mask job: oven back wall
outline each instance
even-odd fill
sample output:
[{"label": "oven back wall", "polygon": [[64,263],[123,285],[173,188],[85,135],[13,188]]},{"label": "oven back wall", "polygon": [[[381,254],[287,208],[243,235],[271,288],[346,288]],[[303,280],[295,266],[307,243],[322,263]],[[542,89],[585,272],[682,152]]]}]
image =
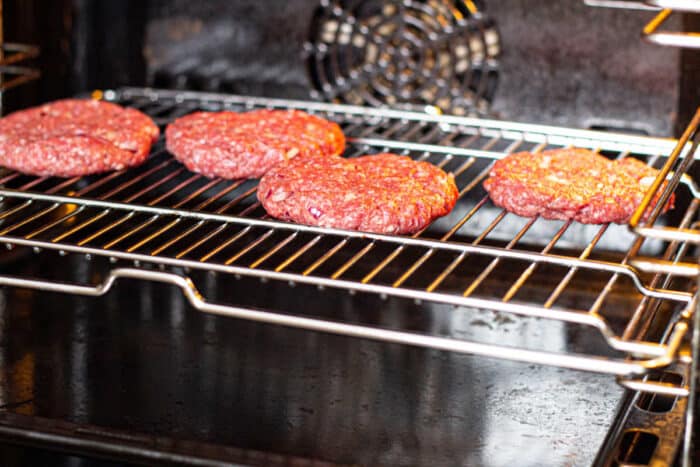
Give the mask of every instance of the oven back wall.
[{"label": "oven back wall", "polygon": [[[211,0],[196,2],[181,0],[126,0],[122,1],[68,0],[41,2],[37,0],[6,1],[5,16],[7,39],[39,44],[43,52],[39,64],[44,74],[39,84],[8,93],[9,102],[16,107],[99,88],[145,84],[160,87],[220,91],[241,94],[308,98],[312,85],[302,53],[317,0],[266,1],[244,0]],[[543,0],[491,0],[483,2],[484,12],[495,19],[502,38],[499,77],[493,108],[498,117],[520,121],[583,127],[600,127],[670,136],[678,119],[687,119],[688,109],[700,104],[696,89],[681,77],[695,75],[698,55],[647,44],[639,38],[640,29],[653,13],[589,7],[579,0],[568,0],[554,3]],[[681,29],[696,24],[676,14],[667,27]]]},{"label": "oven back wall", "polygon": [[312,15],[317,4],[316,0],[296,0],[280,2],[262,2],[253,0],[193,2],[178,0],[151,0],[149,4],[144,49],[147,66],[148,81],[157,87],[223,91],[239,94],[308,98],[310,89],[305,65],[302,57]]},{"label": "oven back wall", "polygon": [[[680,52],[676,49],[649,44],[641,40],[640,33],[644,26],[657,12],[588,7],[582,0],[570,0],[555,2],[544,0],[488,0],[488,12],[496,18],[501,33],[504,53],[501,58],[503,71],[493,109],[506,119],[585,128],[609,128],[660,136],[672,134],[679,103],[680,77]],[[680,15],[675,15],[665,27],[682,29]]]}]

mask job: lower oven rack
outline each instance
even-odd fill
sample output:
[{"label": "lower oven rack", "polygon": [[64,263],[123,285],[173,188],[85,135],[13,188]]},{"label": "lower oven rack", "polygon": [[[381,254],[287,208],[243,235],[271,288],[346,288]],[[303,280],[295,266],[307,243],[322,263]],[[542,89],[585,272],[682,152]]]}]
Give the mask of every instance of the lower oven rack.
[{"label": "lower oven rack", "polygon": [[[0,272],[0,285],[92,296],[105,295],[119,278],[164,282],[179,287],[193,306],[204,312],[336,334],[617,375],[622,384],[635,389],[684,396],[688,387],[649,381],[643,375],[674,363],[680,354],[695,300],[691,286],[666,273],[644,274],[629,264],[633,258],[647,250],[671,264],[683,263],[692,253],[689,242],[654,243],[633,235],[621,240],[615,225],[584,228],[571,222],[521,219],[492,206],[481,186],[492,162],[510,152],[569,146],[589,147],[612,157],[638,156],[652,165],[662,163],[674,147],[675,141],[534,125],[329,104],[134,88],[95,92],[94,97],[140,108],[162,125],[194,110],[274,108],[299,108],[339,122],[349,139],[348,156],[388,150],[431,162],[454,173],[460,192],[460,208],[414,236],[394,236],[309,227],[268,219],[255,198],[255,182],[209,179],[189,172],[171,158],[159,140],[148,162],[142,167],[92,177],[65,179],[25,176],[15,172],[0,172],[0,241],[8,247],[107,258],[112,265],[105,276],[88,285]],[[284,313],[216,303],[202,294],[188,275],[195,269],[336,290],[484,310],[557,322],[598,332],[606,347],[595,353],[553,352],[526,345],[514,346],[452,338],[302,316],[291,309]],[[632,311],[621,326],[613,325],[608,312],[615,307],[616,290],[623,282],[634,293]],[[590,275],[599,278],[596,299],[580,306],[570,290],[577,281],[587,282]],[[660,338],[645,338],[644,329],[660,309],[667,309],[668,331]],[[543,270],[556,278],[545,296],[534,298],[524,292]],[[678,228],[688,228],[696,219],[698,204],[695,200],[679,208]],[[467,263],[483,264],[476,275],[464,268]],[[491,279],[503,270],[510,275],[507,281]],[[685,177],[682,186],[696,192],[693,181]],[[613,240],[619,251],[610,255],[606,246]]]}]

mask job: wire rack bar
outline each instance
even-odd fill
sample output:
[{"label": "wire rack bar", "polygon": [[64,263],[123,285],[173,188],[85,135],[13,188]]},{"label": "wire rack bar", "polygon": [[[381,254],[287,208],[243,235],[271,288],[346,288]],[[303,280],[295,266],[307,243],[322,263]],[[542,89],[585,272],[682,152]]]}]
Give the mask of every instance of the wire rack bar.
[{"label": "wire rack bar", "polygon": [[497,135],[520,140],[541,142],[546,141],[558,144],[550,138],[562,137],[567,144],[576,141],[596,141],[607,148],[633,151],[648,154],[667,154],[675,147],[676,140],[663,138],[653,138],[622,134],[505,121],[443,115],[438,116],[425,113],[387,109],[304,101],[218,94],[214,93],[162,90],[126,87],[116,91],[104,91],[104,97],[109,100],[145,99],[154,102],[164,99],[170,99],[176,104],[183,104],[189,101],[196,102],[198,106],[203,107],[210,103],[215,108],[233,106],[250,109],[258,107],[279,108],[292,108],[341,116],[358,116],[365,120],[365,125],[378,123],[382,119],[393,119],[406,122],[436,123],[461,127],[471,127],[485,136]]},{"label": "wire rack bar", "polygon": [[94,287],[63,283],[52,283],[0,275],[0,285],[31,288],[48,291],[90,296],[101,296],[108,292],[119,278],[126,278],[166,283],[178,286],[196,309],[207,313],[315,331],[448,351],[523,362],[553,365],[566,368],[625,376],[632,376],[642,374],[651,369],[666,365],[674,359],[683,334],[687,331],[687,326],[680,322],[669,345],[658,357],[644,361],[628,361],[605,359],[594,357],[516,349],[505,346],[483,344],[454,339],[356,325],[237,307],[229,305],[220,305],[207,302],[189,279],[175,274],[131,268],[118,268],[113,270],[104,282]]},{"label": "wire rack bar", "polygon": [[[222,222],[248,226],[268,227],[269,235],[278,230],[313,233],[374,240],[406,246],[415,246],[477,254],[573,267],[582,267],[594,270],[612,272],[629,277],[642,294],[652,297],[661,298],[688,303],[692,300],[692,293],[686,292],[651,288],[644,285],[633,267],[623,264],[586,259],[582,259],[517,250],[510,248],[502,248],[409,237],[404,237],[301,225],[265,219],[257,219],[181,210],[177,209],[138,205],[82,198],[72,198],[58,195],[54,196],[0,189],[0,195],[22,199],[40,200],[77,205],[83,207],[98,207],[129,212],[125,216],[132,216],[135,211],[155,215],[146,222],[151,223],[163,216],[172,216]],[[94,217],[54,238],[54,244],[80,230],[98,219]],[[104,248],[107,249],[148,226],[144,222]],[[45,230],[83,211],[77,210],[41,228]],[[12,237],[0,236],[0,241],[13,243]],[[36,237],[38,231],[30,233],[30,238]],[[515,244],[520,237],[516,237],[511,243]],[[8,230],[14,230],[18,225],[13,225]],[[521,237],[526,233],[522,231]]]},{"label": "wire rack bar", "polygon": [[[299,108],[339,122],[348,137],[347,158],[388,150],[430,162],[454,174],[460,192],[455,212],[411,236],[394,236],[297,225],[268,218],[257,200],[255,181],[210,179],[189,172],[165,151],[162,139],[154,145],[153,153],[142,167],[84,178],[58,179],[0,172],[0,242],[6,245],[84,255],[178,270],[201,270],[423,302],[489,310],[583,326],[599,333],[608,347],[602,354],[570,355],[429,336],[414,337],[400,332],[269,312],[265,315],[241,313],[239,307],[210,304],[185,277],[147,269],[113,268],[102,285],[63,284],[39,279],[0,275],[0,284],[90,295],[106,293],[115,279],[125,277],[166,282],[182,287],[198,310],[348,335],[608,373],[630,378],[675,357],[679,333],[684,334],[685,319],[668,323],[675,331],[659,341],[644,340],[630,329],[642,328],[660,302],[683,311],[694,304],[694,294],[663,273],[649,274],[631,265],[631,258],[644,248],[644,239],[629,240],[620,253],[607,252],[605,245],[616,226],[592,227],[584,241],[570,239],[582,229],[575,223],[520,218],[492,205],[481,186],[494,161],[515,150],[539,151],[553,147],[582,146],[606,153],[607,157],[639,157],[654,165],[676,146],[675,141],[516,123],[327,104],[199,93],[130,88],[100,93],[102,98],[141,109],[163,126],[176,117],[197,110],[273,108]],[[635,313],[624,334],[609,322],[610,295],[622,287],[635,299]],[[592,302],[578,307],[570,303],[575,286],[592,274],[601,284]],[[677,266],[688,263],[689,244],[681,239],[661,257]],[[544,298],[532,299],[527,290],[545,274],[557,278]],[[697,210],[697,202],[686,208],[680,228],[691,226]],[[694,182],[686,176],[677,183],[696,194]],[[467,268],[473,263],[483,264],[476,275]],[[610,350],[625,354],[617,359],[607,356]],[[501,279],[504,270],[513,270],[512,277]],[[487,291],[497,283],[498,292]]]}]

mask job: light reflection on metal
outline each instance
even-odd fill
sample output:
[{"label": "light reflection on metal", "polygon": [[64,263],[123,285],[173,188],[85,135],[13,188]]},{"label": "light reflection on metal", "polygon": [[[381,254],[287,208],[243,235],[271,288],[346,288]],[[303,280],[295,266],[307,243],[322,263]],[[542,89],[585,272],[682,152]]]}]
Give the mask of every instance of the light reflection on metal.
[{"label": "light reflection on metal", "polygon": [[675,13],[700,13],[700,2],[696,0],[655,0],[637,1],[615,0],[583,0],[586,5],[595,7],[612,8],[647,11],[659,11],[659,13],[644,26],[641,36],[644,40],[658,45],[682,48],[700,48],[700,32],[680,31],[663,31],[658,29]]},{"label": "light reflection on metal", "polygon": [[643,28],[642,37],[648,41],[659,45],[683,48],[687,48],[700,49],[700,33],[696,32],[668,31],[659,31],[660,26],[667,21],[676,10],[664,9],[656,16]]}]

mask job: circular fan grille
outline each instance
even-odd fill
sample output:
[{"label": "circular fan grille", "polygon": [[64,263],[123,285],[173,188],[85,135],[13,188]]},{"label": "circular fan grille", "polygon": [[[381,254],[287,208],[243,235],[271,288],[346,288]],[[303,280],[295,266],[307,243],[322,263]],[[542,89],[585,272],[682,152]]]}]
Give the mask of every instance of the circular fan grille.
[{"label": "circular fan grille", "polygon": [[434,106],[450,114],[486,114],[495,90],[498,74],[496,58],[500,50],[499,36],[494,23],[477,10],[471,1],[459,0],[349,0],[339,1],[321,0],[312,22],[310,40],[306,47],[309,70],[314,87],[313,97],[327,100],[361,105]]}]

